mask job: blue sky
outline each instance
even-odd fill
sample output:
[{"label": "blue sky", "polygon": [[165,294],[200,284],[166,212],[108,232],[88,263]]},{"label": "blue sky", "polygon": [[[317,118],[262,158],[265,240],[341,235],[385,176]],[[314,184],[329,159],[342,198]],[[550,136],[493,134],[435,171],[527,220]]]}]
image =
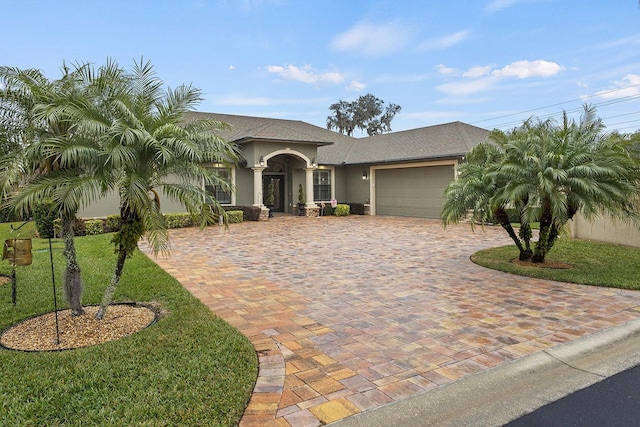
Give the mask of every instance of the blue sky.
[{"label": "blue sky", "polygon": [[70,1],[0,0],[3,18],[0,27],[0,65],[42,69],[50,78],[58,78],[63,61],[102,64],[110,57],[126,67],[143,57],[153,63],[158,74],[170,87],[189,83],[204,91],[200,111],[302,120],[325,128],[330,105],[339,100],[351,101],[367,93],[403,108],[391,124],[395,131],[461,120],[485,128],[512,128],[531,115],[544,116],[579,110],[584,101],[595,105],[610,130],[630,132],[640,128],[640,8],[637,0],[321,0],[153,0]]}]

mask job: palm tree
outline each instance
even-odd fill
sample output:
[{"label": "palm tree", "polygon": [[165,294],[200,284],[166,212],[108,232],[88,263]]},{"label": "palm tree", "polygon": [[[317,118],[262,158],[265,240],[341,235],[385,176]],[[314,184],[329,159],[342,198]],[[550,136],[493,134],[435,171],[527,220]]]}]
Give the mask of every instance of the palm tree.
[{"label": "palm tree", "polygon": [[65,244],[64,255],[67,260],[63,287],[65,296],[74,316],[83,314],[82,300],[83,286],[80,267],[77,261],[73,227],[79,208],[97,197],[100,192],[95,176],[97,153],[95,142],[82,133],[74,120],[74,112],[79,104],[88,102],[86,71],[88,65],[79,65],[72,71],[64,65],[62,79],[50,81],[38,70],[25,70],[0,66],[0,76],[3,86],[0,96],[2,104],[3,127],[18,137],[19,143],[15,145],[16,149],[5,154],[0,162],[0,176],[3,195],[13,191],[12,204],[17,211],[31,212],[44,200],[50,200],[62,221],[62,236]]},{"label": "palm tree", "polygon": [[466,155],[466,163],[461,164],[458,169],[459,176],[445,188],[445,197],[441,212],[441,218],[445,226],[451,223],[457,223],[464,219],[468,219],[473,229],[477,223],[483,226],[489,223],[499,223],[512,239],[520,251],[519,259],[523,260],[531,258],[532,252],[530,245],[531,233],[527,223],[517,234],[511,223],[507,210],[510,202],[501,197],[500,189],[504,188],[507,184],[503,176],[498,174],[499,161],[505,153],[499,144],[481,143]]},{"label": "palm tree", "polygon": [[[489,183],[481,197],[466,189],[478,174],[461,174],[460,181],[446,188],[442,219],[446,223],[460,221],[463,217],[461,207],[469,209],[484,209],[492,212],[492,217],[502,224],[505,219],[498,208],[515,208],[520,218],[520,244],[508,226],[503,225],[518,246],[521,260],[529,258],[536,263],[544,262],[546,256],[553,246],[565,224],[580,211],[588,220],[606,212],[616,218],[638,221],[637,199],[640,192],[640,170],[637,162],[632,159],[623,142],[604,133],[602,121],[596,117],[595,108],[586,106],[579,121],[570,120],[565,111],[560,124],[551,119],[544,121],[529,119],[519,127],[507,132],[496,130],[489,135],[499,154],[487,163],[479,174],[487,174],[485,178]],[[538,239],[532,251],[528,246],[532,235],[530,225],[534,221],[540,221],[540,230]],[[470,198],[475,204],[468,202],[459,193]]]},{"label": "palm tree", "polygon": [[106,169],[114,172],[113,177],[120,199],[121,229],[115,234],[112,241],[116,248],[117,258],[114,274],[104,293],[96,318],[101,320],[113,298],[122,274],[126,259],[134,253],[141,237],[145,236],[155,255],[169,250],[169,240],[166,223],[162,214],[159,193],[161,189],[170,200],[178,201],[191,213],[199,216],[202,226],[214,221],[213,212],[224,212],[217,201],[206,195],[203,185],[220,185],[226,190],[230,190],[230,183],[212,172],[206,165],[217,164],[229,165],[239,159],[238,148],[216,136],[214,132],[226,127],[218,121],[185,121],[187,113],[201,100],[200,91],[190,86],[181,86],[173,90],[163,91],[163,83],[155,74],[151,63],[136,63],[126,79],[120,79],[120,87],[114,91],[108,101],[109,120],[101,124],[102,145]]}]

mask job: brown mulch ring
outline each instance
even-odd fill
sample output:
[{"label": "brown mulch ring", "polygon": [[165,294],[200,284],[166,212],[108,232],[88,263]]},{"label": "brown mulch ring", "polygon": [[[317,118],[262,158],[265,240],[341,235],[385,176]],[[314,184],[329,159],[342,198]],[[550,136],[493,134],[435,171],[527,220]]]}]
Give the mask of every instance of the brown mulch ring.
[{"label": "brown mulch ring", "polygon": [[535,263],[531,261],[522,261],[514,258],[511,262],[518,265],[526,267],[544,268],[553,269],[568,269],[573,268],[573,265],[566,263],[558,261],[545,260],[544,262],[540,263]]},{"label": "brown mulch ring", "polygon": [[0,345],[9,349],[27,351],[45,351],[66,350],[95,345],[119,339],[139,331],[153,324],[157,319],[157,312],[150,307],[134,304],[115,304],[108,307],[103,321],[93,318],[99,307],[95,306],[85,307],[85,314],[78,316],[72,316],[69,309],[58,311],[58,328],[60,340],[57,344],[55,312],[51,312],[27,319],[16,324],[4,331],[0,337]]}]

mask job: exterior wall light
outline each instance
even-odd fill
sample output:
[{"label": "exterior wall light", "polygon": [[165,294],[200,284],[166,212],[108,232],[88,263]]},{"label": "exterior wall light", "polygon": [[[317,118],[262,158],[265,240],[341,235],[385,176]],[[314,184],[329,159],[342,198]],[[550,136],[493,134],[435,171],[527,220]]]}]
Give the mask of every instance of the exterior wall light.
[{"label": "exterior wall light", "polygon": [[315,157],[313,158],[311,163],[313,168],[315,168],[317,166],[316,162]]},{"label": "exterior wall light", "polygon": [[363,170],[362,177],[363,180],[367,180],[368,178],[368,174],[366,170]]},{"label": "exterior wall light", "polygon": [[260,166],[263,167],[264,167],[265,163],[263,156],[261,156],[259,162]]}]

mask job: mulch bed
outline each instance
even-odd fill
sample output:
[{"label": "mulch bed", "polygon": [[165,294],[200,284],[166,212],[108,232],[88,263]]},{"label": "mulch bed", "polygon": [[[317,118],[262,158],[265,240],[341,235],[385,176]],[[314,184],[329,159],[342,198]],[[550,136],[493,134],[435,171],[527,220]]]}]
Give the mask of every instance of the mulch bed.
[{"label": "mulch bed", "polygon": [[139,331],[153,324],[157,319],[157,312],[148,307],[134,304],[115,304],[108,307],[103,320],[96,320],[94,316],[98,309],[97,305],[85,307],[86,313],[80,316],[72,316],[69,309],[58,311],[58,321],[59,341],[57,343],[55,312],[51,312],[27,319],[16,324],[4,331],[0,337],[0,345],[8,349],[27,351],[46,351],[65,350],[95,345],[119,339]]}]

